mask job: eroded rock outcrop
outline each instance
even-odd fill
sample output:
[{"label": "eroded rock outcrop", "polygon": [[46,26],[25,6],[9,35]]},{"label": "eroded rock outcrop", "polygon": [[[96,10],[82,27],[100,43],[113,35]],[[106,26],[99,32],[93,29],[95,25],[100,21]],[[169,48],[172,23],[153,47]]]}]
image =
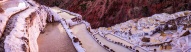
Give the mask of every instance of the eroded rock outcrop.
[{"label": "eroded rock outcrop", "polygon": [[[6,9],[7,6],[7,10],[5,10],[5,12],[1,14],[2,15],[1,18],[2,18],[2,20],[5,20],[5,21],[3,21],[4,22],[1,27],[4,27],[3,29],[0,30],[4,30],[1,38],[1,45],[3,45],[1,46],[1,51],[5,51],[5,52],[21,52],[22,50],[23,52],[38,52],[37,38],[38,38],[39,33],[42,31],[46,24],[46,20],[48,17],[47,17],[48,13],[45,11],[45,8],[42,6],[37,5],[37,4],[31,1],[24,1],[24,0],[10,0],[2,3],[7,3],[7,4],[3,5],[5,8],[4,9]],[[14,6],[14,7],[10,7],[10,6]],[[10,13],[13,13],[13,14],[10,14]],[[15,4],[16,6],[14,6]],[[5,15],[3,16],[3,14]],[[17,6],[17,5],[19,5]],[[5,18],[3,19],[3,18]],[[6,22],[8,22],[6,23]],[[5,24],[3,25],[3,24]],[[3,8],[3,7],[2,7]],[[7,21],[6,21],[7,20]],[[4,29],[5,29],[5,30]]]},{"label": "eroded rock outcrop", "polygon": [[1,0],[0,9],[0,17],[1,15],[0,20],[0,25],[1,23],[0,28],[0,38],[2,35],[3,30],[4,31],[7,21],[8,23],[9,18],[10,18],[15,14],[20,12],[28,8],[29,6],[27,4],[26,5],[24,1],[19,0],[15,0],[7,1],[3,0],[2,2]]},{"label": "eroded rock outcrop", "polygon": [[[75,40],[78,39],[78,38],[71,34],[71,33],[68,26],[70,25],[66,25],[66,23],[59,15],[54,12],[48,7],[41,5],[40,5],[32,0],[5,0],[1,1],[1,5],[0,10],[1,8],[0,19],[0,36],[1,34],[0,43],[0,51],[3,52],[38,52],[39,50],[37,42],[37,39],[40,33],[44,31],[43,30],[48,22],[62,22],[59,20],[63,20],[63,23],[61,24],[65,24],[62,26],[66,28],[67,35],[68,33],[69,35],[69,36],[73,42],[73,44],[77,51],[82,52],[84,52],[84,50],[80,45],[80,44],[79,40]],[[77,15],[76,17],[78,17]]]}]

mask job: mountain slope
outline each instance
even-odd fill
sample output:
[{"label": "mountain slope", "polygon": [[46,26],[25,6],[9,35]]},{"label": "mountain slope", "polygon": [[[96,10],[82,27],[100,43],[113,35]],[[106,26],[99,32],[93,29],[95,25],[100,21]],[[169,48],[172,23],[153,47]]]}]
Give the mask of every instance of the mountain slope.
[{"label": "mountain slope", "polygon": [[119,23],[124,22],[131,19],[146,17],[150,16],[154,14],[163,13],[170,13],[170,14],[181,11],[190,10],[191,10],[191,0],[48,0],[50,1],[42,0],[34,0],[41,4],[49,6],[57,6],[63,9],[66,9],[71,11],[74,12],[78,13],[82,15],[84,20],[88,21],[91,25],[92,28],[105,27],[113,26],[114,25]]}]

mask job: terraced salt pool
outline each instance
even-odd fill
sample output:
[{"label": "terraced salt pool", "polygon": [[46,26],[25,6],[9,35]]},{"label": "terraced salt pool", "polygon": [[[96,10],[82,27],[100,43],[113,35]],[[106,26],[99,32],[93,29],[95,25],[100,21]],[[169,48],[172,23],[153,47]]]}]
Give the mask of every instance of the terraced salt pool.
[{"label": "terraced salt pool", "polygon": [[124,47],[110,42],[105,39],[99,35],[95,35],[96,38],[101,42],[110,48],[117,52],[132,52],[132,51]]},{"label": "terraced salt pool", "polygon": [[67,34],[60,23],[54,22],[56,23],[48,23],[44,30],[44,33],[41,33],[38,38],[38,40],[39,52],[77,52],[74,47],[72,43],[70,38],[69,38]]},{"label": "terraced salt pool", "polygon": [[109,52],[106,50],[97,43],[88,32],[86,29],[86,28],[85,24],[79,24],[81,25],[77,25],[71,28],[71,29],[75,36],[77,36],[82,43],[82,47],[86,49],[87,52]]},{"label": "terraced salt pool", "polygon": [[[127,46],[131,46],[132,47],[134,46],[130,43],[126,41],[116,37],[112,35],[106,35],[105,37],[117,42],[119,42],[125,44]],[[134,49],[141,51],[141,52],[145,52],[146,51],[140,48],[141,47],[137,47]]]}]

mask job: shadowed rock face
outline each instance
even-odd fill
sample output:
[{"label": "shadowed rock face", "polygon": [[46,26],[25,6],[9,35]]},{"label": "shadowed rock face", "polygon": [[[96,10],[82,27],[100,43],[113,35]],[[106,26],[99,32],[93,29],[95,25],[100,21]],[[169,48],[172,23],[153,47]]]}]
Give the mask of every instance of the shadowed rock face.
[{"label": "shadowed rock face", "polygon": [[91,23],[92,28],[103,27],[108,27],[114,25],[118,23],[124,22],[130,19],[145,17],[147,17],[157,13],[172,13],[180,11],[189,10],[191,10],[191,0],[48,0],[50,1],[42,0],[35,0],[41,4],[43,4],[49,6],[57,6],[61,8],[65,9],[78,13],[82,15],[84,20],[89,21],[87,22]]},{"label": "shadowed rock face", "polygon": [[0,13],[3,13],[4,11],[1,7],[0,9]]}]

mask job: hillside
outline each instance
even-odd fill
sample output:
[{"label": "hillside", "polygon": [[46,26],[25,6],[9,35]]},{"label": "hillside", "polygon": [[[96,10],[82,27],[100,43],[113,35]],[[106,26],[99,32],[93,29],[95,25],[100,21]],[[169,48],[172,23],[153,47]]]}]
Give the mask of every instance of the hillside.
[{"label": "hillside", "polygon": [[[179,6],[175,7],[172,4],[173,11],[169,12],[170,9],[166,11],[163,11],[163,6],[159,5],[166,5],[167,0],[157,0],[150,3],[152,4],[157,2],[156,7],[148,7],[149,11],[146,16],[142,15],[146,12],[135,11],[138,9],[143,10],[138,7],[132,8],[128,6],[129,9],[123,8],[125,7],[123,3],[127,2],[141,2],[140,0],[129,1],[125,0],[125,1],[105,0],[101,1],[95,0],[86,0],[80,1],[66,0],[62,3],[63,2],[57,0],[43,1],[38,2],[31,0],[0,0],[0,52],[191,52],[191,17],[190,4],[189,6],[190,1],[185,0],[179,1],[173,1],[174,3],[179,2],[179,4],[187,2],[188,6],[183,6],[183,11],[179,10]],[[99,4],[104,5],[108,5],[107,9],[103,11],[96,8],[95,9],[83,8],[78,8],[81,3],[88,3],[82,6],[92,6],[93,8]],[[138,3],[137,4],[133,3],[132,4],[140,7],[150,5],[145,1],[146,3],[141,5]],[[42,5],[43,3],[47,5]],[[109,4],[105,4],[105,2],[108,3]],[[129,11],[131,11],[130,13],[129,15]]]}]

